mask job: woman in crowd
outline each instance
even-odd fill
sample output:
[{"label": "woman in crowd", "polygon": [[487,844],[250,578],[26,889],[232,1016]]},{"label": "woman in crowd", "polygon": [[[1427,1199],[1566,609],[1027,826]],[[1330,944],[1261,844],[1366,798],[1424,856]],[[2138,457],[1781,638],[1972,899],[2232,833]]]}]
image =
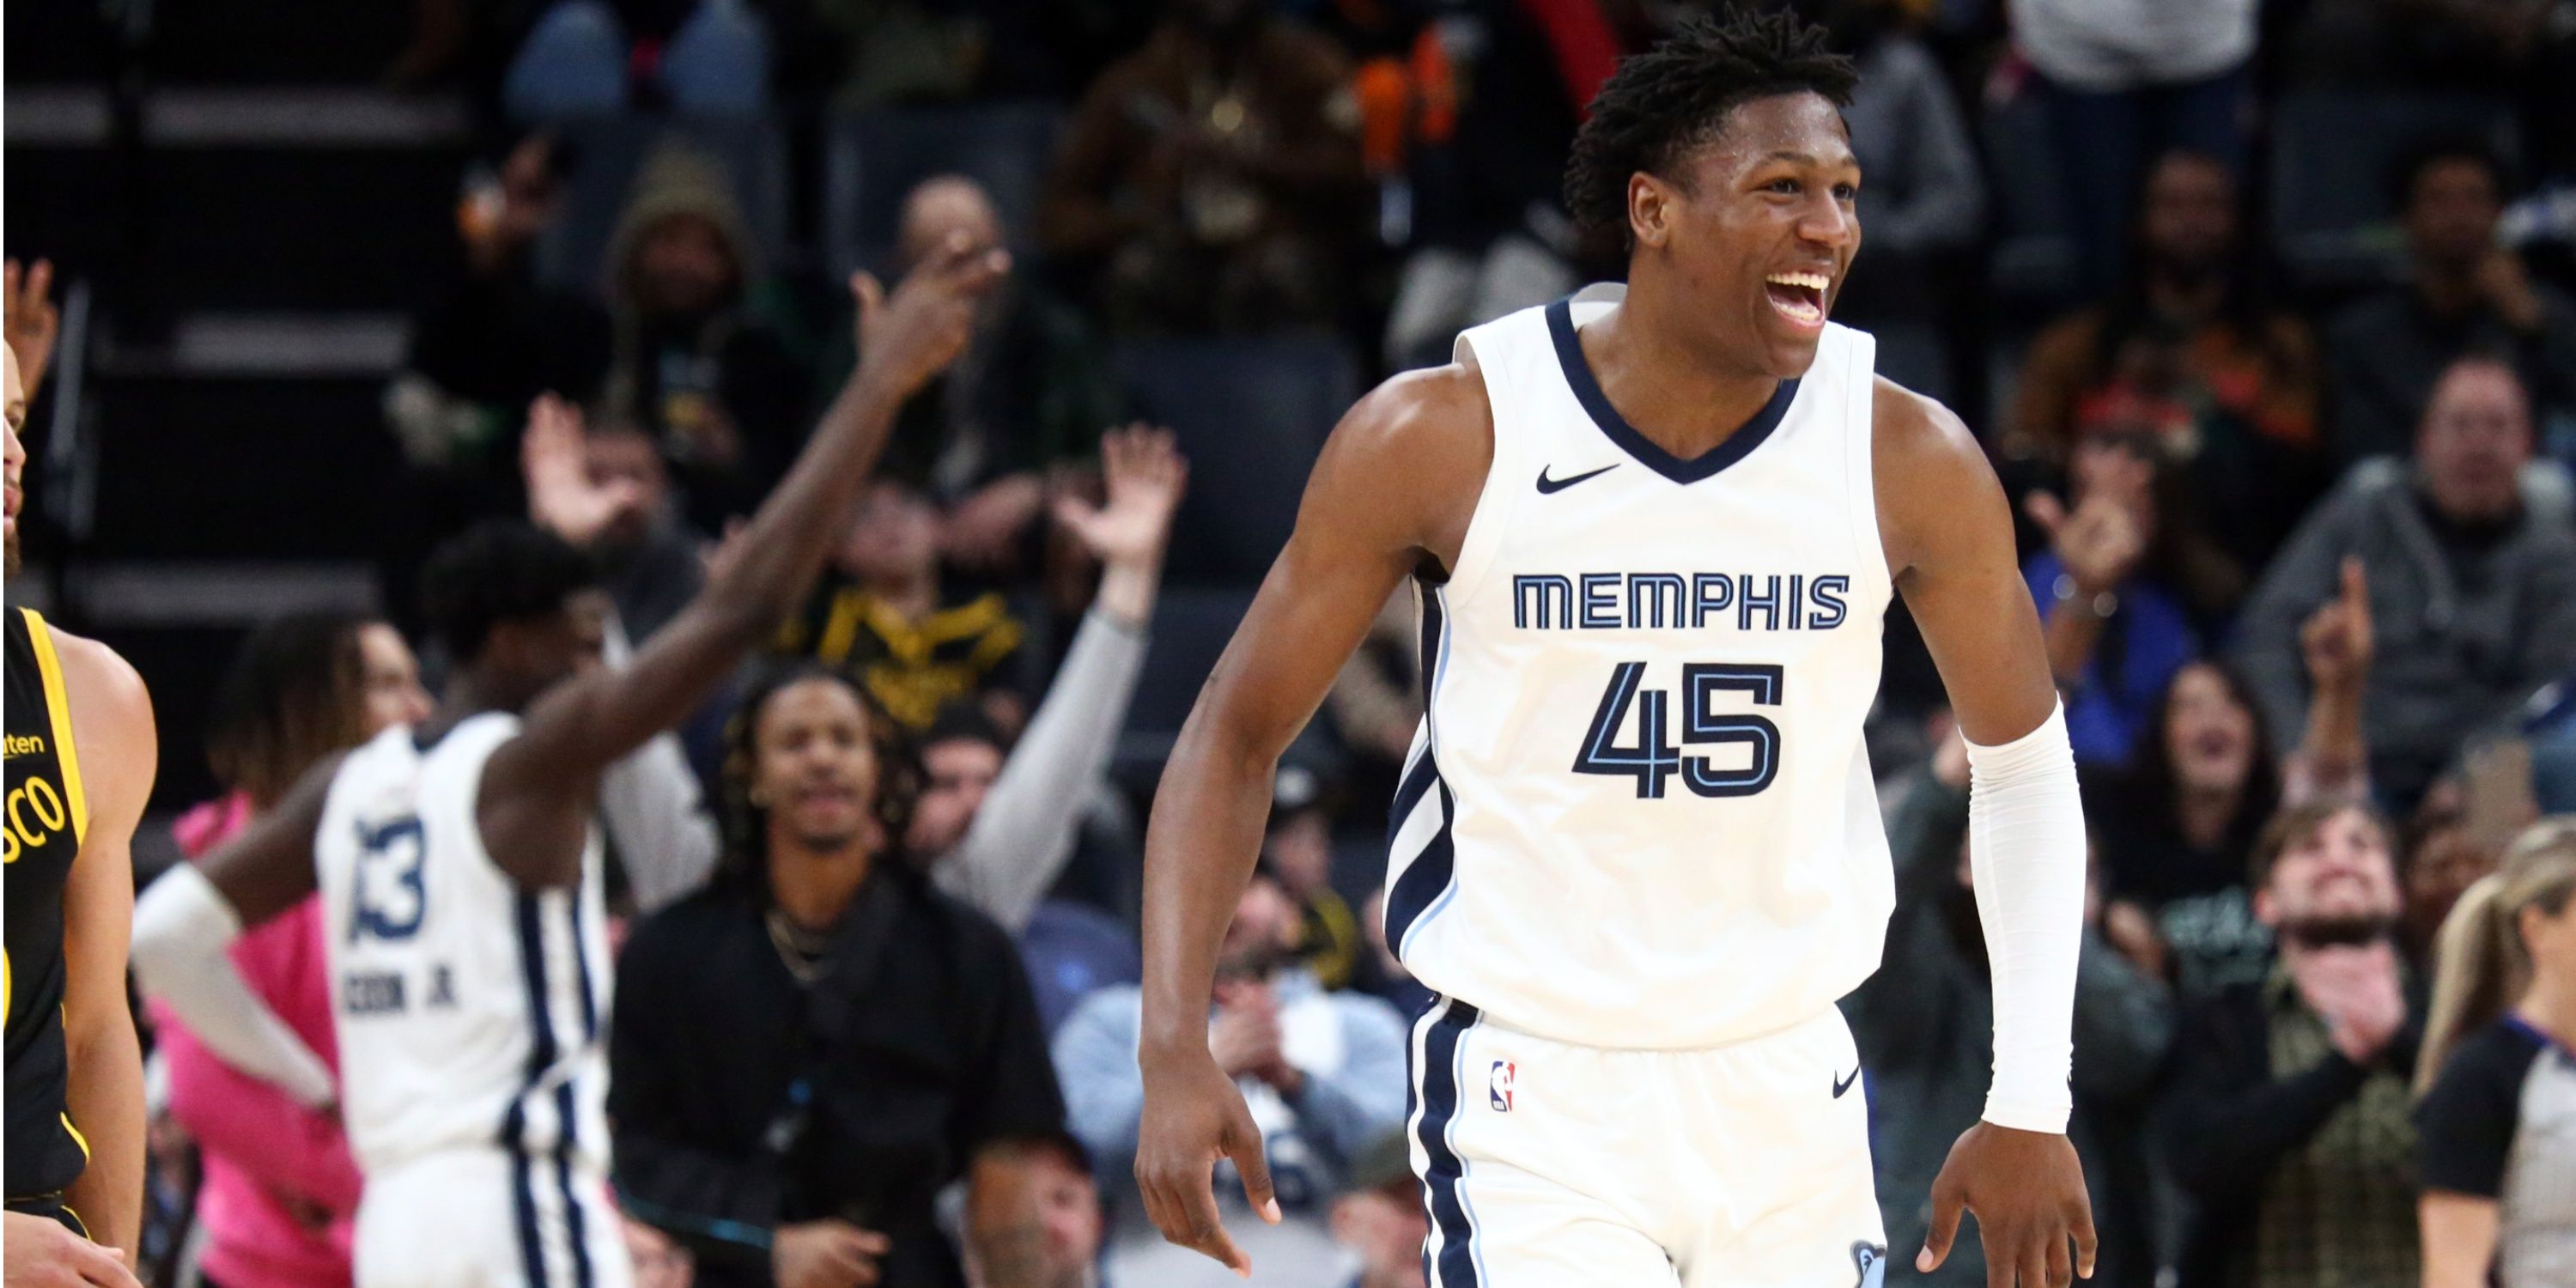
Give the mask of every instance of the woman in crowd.
[{"label": "woman in crowd", "polygon": [[2424,1193],[2419,1206],[2425,1288],[2525,1288],[2576,1283],[2576,818],[2561,817],[2534,826],[2510,849],[2499,871],[2478,881],[2460,900],[2442,929],[2433,1010],[2417,1076],[2424,1095],[2416,1113]]},{"label": "woman in crowd", "polygon": [[[168,1068],[171,1116],[199,1146],[203,1174],[195,1215],[204,1232],[200,1282],[215,1288],[335,1288],[351,1283],[350,1239],[360,1180],[337,1118],[309,1110],[269,1084],[224,1065],[175,1019],[156,1007],[160,1053]],[[426,714],[430,705],[411,652],[389,624],[355,614],[309,613],[277,619],[250,635],[217,693],[209,728],[209,761],[228,794],[191,810],[173,828],[181,848],[191,859],[208,852],[278,800],[314,761]],[[337,1061],[317,895],[287,914],[242,936],[230,951],[246,982],[324,1061]]]},{"label": "woman in crowd", "polygon": [[[2184,664],[2156,699],[2130,769],[2096,775],[2088,785],[2088,806],[2111,899],[2143,910],[2156,931],[2152,944],[2121,943],[2133,956],[2164,967],[2186,998],[2261,978],[2270,960],[2270,937],[2254,920],[2244,884],[2253,842],[2280,804],[2322,798],[2361,800],[2368,794],[2359,727],[2359,696],[2370,653],[2366,610],[2356,592],[2320,611],[2308,634],[2308,665],[2320,699],[2298,748],[2285,761],[2277,760],[2259,708],[2241,677],[2224,663],[2203,659]],[[2136,920],[2118,913],[2105,922],[2116,931]]]}]

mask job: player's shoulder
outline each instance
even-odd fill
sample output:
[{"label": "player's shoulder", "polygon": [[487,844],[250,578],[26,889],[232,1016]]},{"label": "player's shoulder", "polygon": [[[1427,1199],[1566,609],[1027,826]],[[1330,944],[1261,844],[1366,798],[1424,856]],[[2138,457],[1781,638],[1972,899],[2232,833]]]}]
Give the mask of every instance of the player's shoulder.
[{"label": "player's shoulder", "polygon": [[1398,373],[1377,385],[1356,403],[1336,431],[1336,437],[1351,440],[1354,447],[1400,452],[1477,450],[1490,451],[1493,419],[1482,372],[1472,359]]},{"label": "player's shoulder", "polygon": [[1883,375],[1873,376],[1872,428],[1874,453],[1882,461],[1894,457],[1908,463],[1937,465],[1943,462],[1985,462],[1984,451],[1972,431],[1958,415],[1936,399],[1907,388]]},{"label": "player's shoulder", "polygon": [[139,672],[110,645],[45,624],[59,665],[65,700],[85,754],[91,758],[152,757],[155,747],[154,714],[149,690]]}]

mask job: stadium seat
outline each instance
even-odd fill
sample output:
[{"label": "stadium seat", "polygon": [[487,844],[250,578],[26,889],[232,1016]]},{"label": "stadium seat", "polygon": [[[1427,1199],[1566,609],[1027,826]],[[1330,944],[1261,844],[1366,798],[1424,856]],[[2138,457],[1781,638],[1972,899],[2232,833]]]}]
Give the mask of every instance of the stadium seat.
[{"label": "stadium seat", "polygon": [[1192,536],[1171,554],[1170,577],[1185,582],[1252,585],[1262,577],[1292,528],[1304,480],[1331,426],[1359,395],[1357,362],[1340,342],[1323,336],[1205,340],[1155,339],[1119,344],[1113,359],[1137,417],[1172,428],[1191,466],[1191,481],[1176,528]]},{"label": "stadium seat", "polygon": [[2438,139],[2464,139],[2484,143],[2510,159],[2516,151],[2511,115],[2497,102],[2471,96],[2413,95],[2313,92],[2285,96],[2275,108],[2269,199],[2274,237],[2286,260],[2306,286],[2346,287],[2388,280],[2400,271],[2402,250],[2391,189],[2394,169],[2410,150]]},{"label": "stadium seat", "polygon": [[784,132],[775,121],[629,117],[579,123],[563,129],[572,164],[562,214],[537,247],[537,271],[542,281],[559,288],[597,293],[603,280],[603,259],[618,218],[627,204],[635,177],[656,148],[667,141],[697,148],[725,167],[754,239],[773,268],[788,255],[789,177]]},{"label": "stadium seat", "polygon": [[832,119],[827,130],[823,221],[826,259],[837,279],[861,268],[886,269],[894,246],[903,198],[919,181],[944,173],[961,173],[976,180],[990,192],[1004,223],[1006,240],[1016,249],[1026,250],[1039,190],[1063,123],[1062,109],[1047,103],[1002,103],[964,107],[881,109]]}]

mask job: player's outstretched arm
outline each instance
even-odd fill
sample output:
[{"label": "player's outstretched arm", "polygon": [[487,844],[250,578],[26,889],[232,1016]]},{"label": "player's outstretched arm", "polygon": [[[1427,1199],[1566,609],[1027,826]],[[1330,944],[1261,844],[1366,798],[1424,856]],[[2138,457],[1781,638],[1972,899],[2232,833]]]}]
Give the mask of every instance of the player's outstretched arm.
[{"label": "player's outstretched arm", "polygon": [[63,1019],[68,1070],[67,1111],[88,1145],[88,1167],[68,1188],[64,1199],[83,1217],[95,1241],[131,1256],[138,1250],[143,1191],[145,1116],[141,1056],[124,980],[134,904],[131,843],[157,772],[157,744],[150,696],[133,668],[107,646],[54,631],[80,767],[87,818],[63,897],[66,982]]},{"label": "player's outstretched arm", "polygon": [[2074,982],[2081,935],[2085,840],[2074,769],[2035,607],[2018,570],[2009,512],[2003,492],[1975,438],[1947,409],[1882,380],[1876,393],[1874,470],[1882,536],[1891,570],[1936,662],[1968,746],[1971,766],[1971,867],[1994,977],[1995,1076],[1982,1121],[1959,1139],[1934,1184],[1932,1229],[1916,1264],[1926,1271],[1946,1258],[1963,1210],[1976,1213],[1992,1288],[2060,1288],[2093,1269],[2095,1239],[2081,1167],[2066,1136]]},{"label": "player's outstretched arm", "polygon": [[962,237],[904,280],[889,300],[863,275],[852,280],[861,315],[861,362],[785,478],[749,521],[735,557],[726,562],[689,606],[645,645],[623,671],[595,671],[558,687],[530,706],[519,736],[497,750],[483,778],[477,808],[488,849],[524,883],[561,886],[577,878],[580,830],[601,771],[686,715],[801,603],[887,437],[901,404],[960,353],[970,333],[977,304],[1008,271],[1006,253],[973,250]]},{"label": "player's outstretched arm", "polygon": [[1149,1216],[1166,1238],[1249,1273],[1249,1261],[1220,1226],[1210,1172],[1220,1155],[1234,1159],[1253,1207],[1278,1220],[1260,1139],[1240,1094],[1209,1054],[1208,1015],[1215,955],[1256,859],[1278,756],[1315,711],[1396,584],[1427,555],[1451,564],[1491,459],[1491,430],[1481,376],[1470,367],[1449,367],[1397,377],[1362,400],[1333,432],[1311,476],[1294,532],[1212,673],[1174,747],[1158,792],[1146,844],[1143,1009],[1139,1054],[1145,1096],[1135,1170]]}]

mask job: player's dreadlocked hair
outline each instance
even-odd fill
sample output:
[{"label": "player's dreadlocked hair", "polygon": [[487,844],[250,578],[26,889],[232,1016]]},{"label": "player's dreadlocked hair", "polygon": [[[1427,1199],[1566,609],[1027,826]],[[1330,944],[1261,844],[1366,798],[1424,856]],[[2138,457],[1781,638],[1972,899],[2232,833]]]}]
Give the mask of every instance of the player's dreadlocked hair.
[{"label": "player's dreadlocked hair", "polygon": [[1826,30],[1787,11],[1736,10],[1724,19],[1694,19],[1643,54],[1625,59],[1597,94],[1572,147],[1562,195],[1577,224],[1590,232],[1626,227],[1628,180],[1639,171],[1672,178],[1675,160],[1717,135],[1732,108],[1755,98],[1810,90],[1839,107],[1849,105],[1858,74],[1851,60],[1828,49]]}]

